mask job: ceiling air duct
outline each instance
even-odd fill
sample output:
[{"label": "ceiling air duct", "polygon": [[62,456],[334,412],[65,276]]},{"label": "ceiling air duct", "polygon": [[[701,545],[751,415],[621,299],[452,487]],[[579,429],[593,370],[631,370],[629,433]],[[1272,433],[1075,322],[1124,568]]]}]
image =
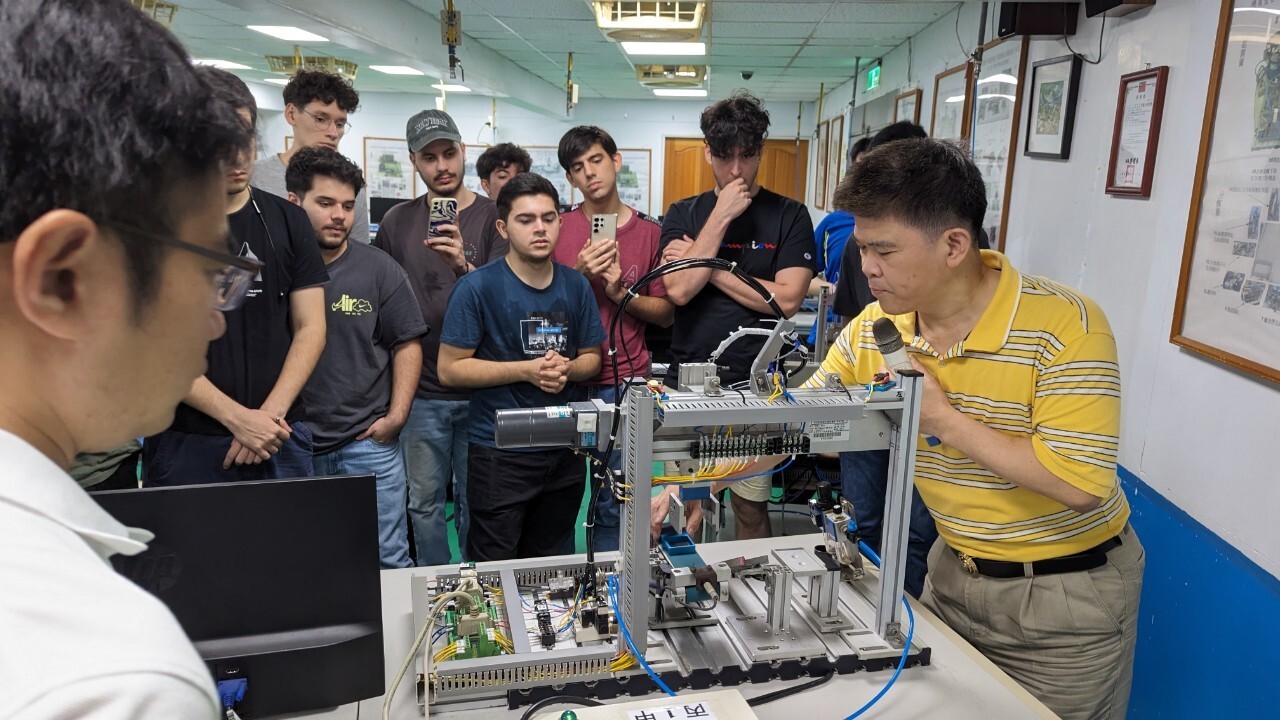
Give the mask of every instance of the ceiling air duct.
[{"label": "ceiling air duct", "polygon": [[636,74],[638,82],[643,86],[649,88],[684,88],[701,87],[706,76],[706,65],[636,65]]},{"label": "ceiling air duct", "polygon": [[625,0],[593,0],[597,23],[606,37],[616,41],[681,42],[698,40],[704,19],[704,2],[691,0],[653,1]]}]

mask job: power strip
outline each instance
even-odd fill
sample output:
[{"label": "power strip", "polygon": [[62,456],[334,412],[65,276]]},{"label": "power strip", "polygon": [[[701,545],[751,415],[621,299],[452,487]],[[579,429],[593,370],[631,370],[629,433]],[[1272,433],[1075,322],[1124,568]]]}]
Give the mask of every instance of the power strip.
[{"label": "power strip", "polygon": [[759,720],[739,690],[728,689],[710,692],[683,694],[676,698],[664,696],[629,702],[612,704],[595,707],[574,707],[569,710],[553,710],[538,714],[533,720],[659,720]]}]

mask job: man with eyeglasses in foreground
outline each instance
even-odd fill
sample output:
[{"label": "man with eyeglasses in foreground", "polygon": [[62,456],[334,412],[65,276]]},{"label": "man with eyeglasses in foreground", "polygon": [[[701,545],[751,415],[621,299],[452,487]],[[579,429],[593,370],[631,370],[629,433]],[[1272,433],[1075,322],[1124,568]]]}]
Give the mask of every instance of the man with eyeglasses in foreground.
[{"label": "man with eyeglasses in foreground", "polygon": [[[252,151],[241,155],[225,174],[226,212],[238,256],[262,262],[262,269],[249,281],[243,306],[226,315],[227,333],[208,347],[208,371],[194,382],[168,431],[144,441],[144,485],[164,486],[312,475],[312,439],[300,393],[318,362],[326,341],[324,284],[328,279],[307,213],[285,199],[251,187]],[[203,66],[195,71],[245,124],[256,128],[256,103],[244,82],[225,71]]]},{"label": "man with eyeglasses in foreground", "polygon": [[[347,116],[356,111],[359,104],[359,95],[349,82],[334,73],[302,70],[297,73],[284,88],[285,119],[294,131],[293,142],[284,153],[269,155],[255,163],[253,186],[282,197],[288,196],[285,175],[286,169],[295,153],[304,148],[325,147],[336,151],[343,136],[352,129]],[[357,195],[350,240],[366,243],[370,243],[367,190],[361,190]]]},{"label": "man with eyeglasses in foreground", "polygon": [[[176,39],[123,0],[4,0],[0,10],[0,156],[0,185],[7,190],[0,212],[0,467],[0,718],[11,720],[91,717],[97,720],[213,720],[222,714],[210,673],[170,612],[159,600],[111,569],[110,555],[142,553],[151,534],[126,528],[101,509],[65,472],[77,453],[108,450],[138,436],[161,431],[204,367],[207,344],[225,331],[223,316],[210,304],[219,288],[227,305],[258,269],[254,262],[229,255],[222,163],[250,143],[248,127],[198,77]],[[111,122],[85,110],[111,97]],[[76,47],[76,62],[67,62],[66,47]]]}]

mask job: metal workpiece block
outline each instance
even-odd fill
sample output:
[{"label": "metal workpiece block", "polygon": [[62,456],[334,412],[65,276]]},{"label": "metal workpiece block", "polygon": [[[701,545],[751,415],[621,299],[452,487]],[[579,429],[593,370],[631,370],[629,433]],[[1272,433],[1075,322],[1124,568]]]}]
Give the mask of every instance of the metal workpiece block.
[{"label": "metal workpiece block", "polygon": [[841,575],[839,571],[828,570],[823,573],[809,578],[809,605],[817,614],[821,621],[826,621],[838,617],[839,606],[838,602],[840,581]]}]

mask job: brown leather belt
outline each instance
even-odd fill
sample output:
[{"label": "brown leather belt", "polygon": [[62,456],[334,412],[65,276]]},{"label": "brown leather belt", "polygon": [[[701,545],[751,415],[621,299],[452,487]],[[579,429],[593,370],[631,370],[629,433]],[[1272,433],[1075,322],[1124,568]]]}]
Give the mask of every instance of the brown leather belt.
[{"label": "brown leather belt", "polygon": [[1107,553],[1122,544],[1121,537],[1117,535],[1091,548],[1076,554],[1026,563],[985,559],[971,556],[961,551],[950,548],[960,561],[964,569],[971,575],[981,575],[994,578],[1005,579],[1039,575],[1047,575],[1090,570],[1104,565],[1107,561]]}]

